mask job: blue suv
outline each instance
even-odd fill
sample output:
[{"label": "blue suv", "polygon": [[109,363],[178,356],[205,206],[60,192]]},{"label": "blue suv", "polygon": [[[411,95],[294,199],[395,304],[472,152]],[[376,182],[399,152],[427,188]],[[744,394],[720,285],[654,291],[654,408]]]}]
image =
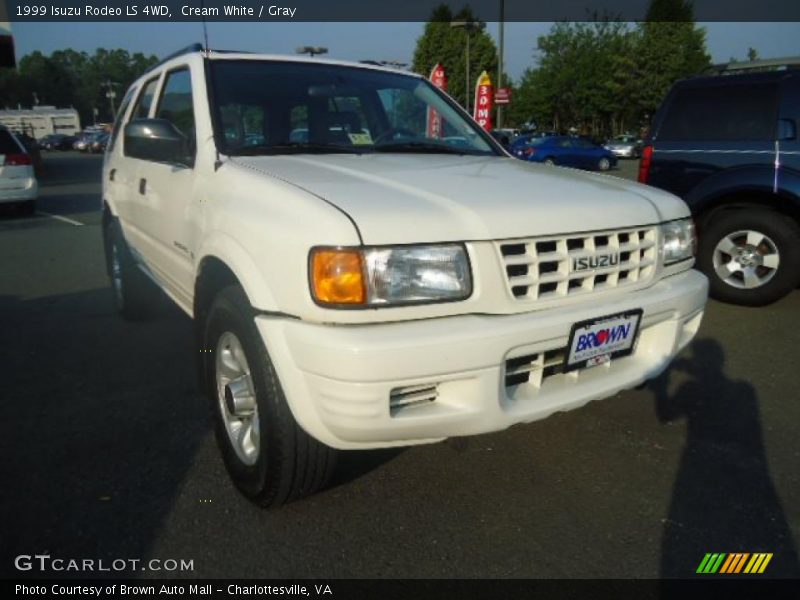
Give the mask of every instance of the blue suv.
[{"label": "blue suv", "polygon": [[800,143],[797,130],[800,117],[800,59],[755,62],[716,66],[714,74],[680,81],[674,85],[656,115],[642,152],[638,181],[664,189],[682,197],[692,210],[699,233],[697,265],[709,278],[711,295],[723,301],[754,306],[768,304],[782,297],[800,284]]}]

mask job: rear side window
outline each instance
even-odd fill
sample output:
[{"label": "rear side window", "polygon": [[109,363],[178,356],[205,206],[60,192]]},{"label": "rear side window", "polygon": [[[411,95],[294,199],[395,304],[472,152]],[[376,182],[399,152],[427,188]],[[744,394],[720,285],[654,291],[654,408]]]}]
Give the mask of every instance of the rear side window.
[{"label": "rear side window", "polygon": [[18,154],[22,152],[22,150],[8,131],[0,128],[0,155],[14,154]]},{"label": "rear side window", "polygon": [[657,139],[663,141],[747,141],[774,140],[777,121],[777,86],[773,84],[751,84],[747,85],[726,85],[678,90],[668,108],[668,112],[658,133]]},{"label": "rear side window", "polygon": [[146,83],[143,87],[133,111],[130,120],[141,118],[148,118],[150,109],[152,105],[158,80],[157,77]]}]

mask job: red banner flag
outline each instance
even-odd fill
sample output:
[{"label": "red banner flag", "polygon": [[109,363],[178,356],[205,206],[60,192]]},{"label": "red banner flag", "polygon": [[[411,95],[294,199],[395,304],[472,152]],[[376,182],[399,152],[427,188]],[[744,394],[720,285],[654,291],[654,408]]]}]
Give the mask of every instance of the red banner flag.
[{"label": "red banner flag", "polygon": [[[429,108],[427,118],[427,137],[432,138],[438,138],[442,137],[442,120],[440,115],[434,108]],[[438,62],[432,70],[429,78],[432,84],[443,91],[447,90],[447,79],[444,67]]]},{"label": "red banner flag", "polygon": [[476,86],[475,91],[474,112],[473,117],[487,132],[492,130],[491,112],[494,98],[492,82],[487,72],[483,71],[479,77]]}]

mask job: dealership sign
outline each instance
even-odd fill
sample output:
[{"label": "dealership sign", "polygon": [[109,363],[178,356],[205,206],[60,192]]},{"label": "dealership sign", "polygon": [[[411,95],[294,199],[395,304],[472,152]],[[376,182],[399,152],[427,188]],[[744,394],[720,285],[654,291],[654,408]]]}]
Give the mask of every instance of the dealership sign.
[{"label": "dealership sign", "polygon": [[479,77],[476,85],[475,92],[474,112],[473,117],[485,130],[490,131],[492,130],[491,112],[493,104],[493,88],[490,77],[486,71],[483,71]]},{"label": "dealership sign", "polygon": [[[442,137],[442,119],[440,114],[433,108],[429,106],[427,118],[427,137],[432,138],[438,138]],[[432,70],[429,78],[432,84],[443,91],[447,90],[447,79],[444,67],[438,62]]]},{"label": "dealership sign", "polygon": [[495,99],[494,97],[495,104],[509,104],[511,100],[511,88],[506,87],[502,87],[497,89],[495,93]]}]

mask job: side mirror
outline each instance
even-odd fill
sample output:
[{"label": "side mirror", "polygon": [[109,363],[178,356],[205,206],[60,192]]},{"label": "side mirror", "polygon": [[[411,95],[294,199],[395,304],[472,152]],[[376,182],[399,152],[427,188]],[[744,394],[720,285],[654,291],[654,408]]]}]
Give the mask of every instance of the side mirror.
[{"label": "side mirror", "polygon": [[779,123],[778,140],[793,140],[797,139],[797,129],[795,121],[792,119],[780,119]]},{"label": "side mirror", "polygon": [[150,161],[191,166],[191,159],[188,139],[170,121],[163,119],[137,119],[126,125],[124,132],[124,150],[126,155],[132,157]]}]

